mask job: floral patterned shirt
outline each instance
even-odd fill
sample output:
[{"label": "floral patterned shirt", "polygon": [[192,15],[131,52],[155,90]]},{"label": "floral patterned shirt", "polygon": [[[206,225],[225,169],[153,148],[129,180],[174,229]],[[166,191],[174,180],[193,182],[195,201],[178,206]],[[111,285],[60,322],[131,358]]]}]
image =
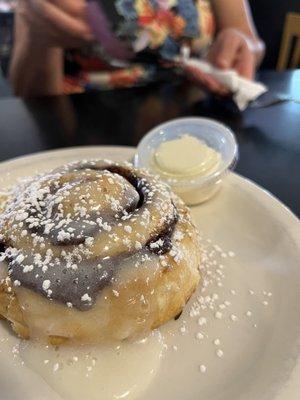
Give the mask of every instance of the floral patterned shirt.
[{"label": "floral patterned shirt", "polygon": [[[66,73],[64,88],[66,93],[81,92],[90,88],[105,88],[128,87],[143,84],[155,79],[159,70],[165,69],[166,62],[170,63],[180,52],[183,45],[190,47],[192,51],[199,53],[203,52],[211,42],[214,32],[214,21],[209,0],[90,0],[89,5],[94,8],[91,12],[91,23],[94,18],[94,24],[100,31],[104,39],[92,48],[80,53],[75,51],[68,52],[66,56]],[[105,37],[108,42],[114,40],[113,36],[116,36],[116,41],[120,39],[135,56],[125,62],[118,62],[107,57],[106,50],[111,44],[105,44]],[[106,21],[102,22],[102,17],[107,18],[109,27],[107,32],[102,32],[102,27],[106,25]],[[94,7],[99,7],[100,14],[98,22],[95,15],[99,11]]]}]

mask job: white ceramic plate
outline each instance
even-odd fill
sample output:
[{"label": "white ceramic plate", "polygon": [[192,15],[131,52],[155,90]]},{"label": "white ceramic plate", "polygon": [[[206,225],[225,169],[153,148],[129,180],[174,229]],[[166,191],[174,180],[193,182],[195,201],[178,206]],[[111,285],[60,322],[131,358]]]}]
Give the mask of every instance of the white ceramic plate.
[{"label": "white ceramic plate", "polygon": [[[203,311],[201,315],[205,320],[198,322],[199,316],[190,317],[191,309],[201,292],[196,293],[178,321],[172,321],[161,329],[167,346],[156,372],[143,390],[133,393],[131,397],[121,396],[115,398],[137,398],[141,400],[201,400],[300,400],[300,364],[299,359],[300,337],[300,225],[298,219],[283,205],[268,193],[251,182],[232,173],[226,181],[220,194],[209,202],[192,209],[193,216],[202,233],[204,248],[215,253],[210,260],[215,278],[203,296],[215,294],[213,308]],[[19,366],[13,359],[11,349],[18,341],[3,323],[0,327],[0,386],[1,400],[54,400],[61,399],[38,374],[25,366]],[[0,164],[0,190],[21,177],[44,171],[72,160],[94,157],[118,160],[130,160],[135,149],[122,147],[87,147],[47,152],[16,159]],[[199,365],[205,365],[206,373],[199,372]],[[204,339],[196,339],[197,333],[201,333]],[[220,341],[219,345],[213,344],[216,339]]]}]

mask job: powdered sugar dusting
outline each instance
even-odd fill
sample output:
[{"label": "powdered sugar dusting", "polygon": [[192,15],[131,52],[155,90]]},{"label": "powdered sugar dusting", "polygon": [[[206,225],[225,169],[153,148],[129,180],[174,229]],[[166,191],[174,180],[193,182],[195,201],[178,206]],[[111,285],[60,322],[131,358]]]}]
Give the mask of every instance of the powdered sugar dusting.
[{"label": "powdered sugar dusting", "polygon": [[[203,373],[213,370],[212,363],[221,362],[231,355],[226,347],[226,341],[223,337],[223,333],[228,330],[234,335],[236,330],[240,329],[241,325],[245,325],[252,330],[258,328],[255,311],[258,307],[261,313],[267,307],[272,296],[272,292],[264,289],[261,294],[255,294],[255,290],[248,288],[245,289],[239,286],[233,286],[232,280],[227,278],[231,273],[230,269],[238,254],[232,250],[228,251],[218,244],[214,244],[212,240],[204,238],[202,234],[200,238],[202,253],[202,262],[200,266],[200,271],[202,275],[202,285],[192,299],[192,301],[186,313],[190,319],[188,322],[186,318],[181,321],[186,323],[184,334],[190,330],[193,336],[188,340],[193,340],[210,349],[212,357],[205,359],[199,351],[199,362],[198,367],[199,371]],[[245,309],[241,311],[240,302],[240,297],[249,298]],[[214,336],[208,333],[214,331]]]},{"label": "powdered sugar dusting", "polygon": [[0,219],[0,230],[5,247],[4,253],[0,255],[1,259],[7,261],[9,265],[8,272],[14,282],[36,291],[50,299],[59,301],[71,308],[70,305],[81,310],[88,310],[94,303],[99,291],[113,281],[117,272],[121,267],[124,259],[137,252],[141,254],[141,261],[149,252],[156,255],[160,268],[167,268],[170,263],[181,263],[185,257],[180,244],[186,235],[192,235],[188,228],[185,232],[176,228],[178,220],[185,221],[189,224],[191,231],[194,231],[188,214],[179,215],[172,194],[167,186],[146,172],[133,169],[131,165],[102,161],[92,160],[73,163],[23,182],[13,189],[11,199]]}]

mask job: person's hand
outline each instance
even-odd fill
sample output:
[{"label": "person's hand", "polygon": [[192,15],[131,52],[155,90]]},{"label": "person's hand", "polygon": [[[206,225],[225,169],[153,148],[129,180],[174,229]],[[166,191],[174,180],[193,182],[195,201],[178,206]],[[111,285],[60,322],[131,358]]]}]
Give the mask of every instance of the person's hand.
[{"label": "person's hand", "polygon": [[86,4],[85,0],[19,0],[18,13],[26,25],[28,34],[33,45],[39,45],[53,47],[69,48],[78,47],[94,39],[86,20],[85,6]]},{"label": "person's hand", "polygon": [[234,69],[241,76],[250,79],[254,78],[256,62],[252,40],[239,30],[231,28],[221,31],[216,38],[208,53],[207,57],[208,61],[212,63],[215,66],[222,69]]},{"label": "person's hand", "polygon": [[[222,69],[234,69],[241,76],[250,79],[254,78],[256,63],[255,59],[254,46],[252,40],[239,30],[231,28],[220,31],[212,45],[207,55],[207,60],[216,67]],[[228,89],[218,82],[211,76],[191,67],[187,67],[186,70],[192,80],[197,83],[203,86],[215,94],[225,96],[229,94]]]}]

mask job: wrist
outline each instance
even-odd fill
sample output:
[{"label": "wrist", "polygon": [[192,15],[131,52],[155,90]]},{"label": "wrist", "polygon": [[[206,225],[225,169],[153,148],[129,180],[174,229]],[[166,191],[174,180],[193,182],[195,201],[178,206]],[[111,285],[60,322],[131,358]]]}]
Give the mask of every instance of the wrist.
[{"label": "wrist", "polygon": [[13,87],[16,94],[23,96],[51,94],[60,94],[62,90],[63,68],[63,50],[59,48],[41,46],[37,45],[31,41],[26,39],[14,46],[12,58],[10,66],[10,79]]},{"label": "wrist", "polygon": [[32,27],[25,17],[20,13],[16,13],[15,22],[15,41],[14,48],[18,50],[20,49],[29,50],[33,55],[38,54],[44,54],[55,48],[44,40],[41,39],[42,36],[37,33]]},{"label": "wrist", "polygon": [[21,14],[17,12],[15,23],[15,41],[10,68],[10,79],[13,87],[16,94],[24,96],[51,94],[59,94],[62,90],[63,66],[63,51],[61,48],[48,46],[33,36],[29,24]]}]

